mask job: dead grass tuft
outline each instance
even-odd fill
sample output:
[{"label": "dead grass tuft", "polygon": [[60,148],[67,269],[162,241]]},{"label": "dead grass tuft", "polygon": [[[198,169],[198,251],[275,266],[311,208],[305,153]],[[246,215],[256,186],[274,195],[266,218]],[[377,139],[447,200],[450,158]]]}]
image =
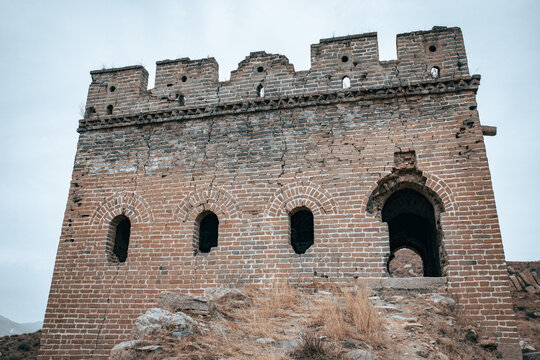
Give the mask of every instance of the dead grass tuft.
[{"label": "dead grass tuft", "polygon": [[364,286],[361,286],[360,288],[344,294],[344,299],[346,307],[346,317],[351,322],[355,329],[356,334],[366,335],[373,339],[380,337],[381,331],[384,325],[383,318],[379,312],[375,308],[373,304],[369,298],[370,290]]},{"label": "dead grass tuft", "polygon": [[327,298],[323,300],[320,306],[320,311],[316,319],[316,324],[322,326],[322,330],[323,334],[331,338],[338,339],[342,339],[348,334],[348,326],[345,320],[343,310],[340,304],[340,300],[337,296],[333,299]]},{"label": "dead grass tuft", "polygon": [[248,308],[239,310],[236,314],[236,316],[243,319],[245,323],[245,327],[253,335],[264,337],[271,337],[275,336],[276,328],[275,320],[289,316],[295,311],[299,310],[300,292],[285,282],[281,282],[275,281],[268,289],[263,289],[251,287],[245,290],[253,300],[252,306]]},{"label": "dead grass tuft", "polygon": [[334,347],[329,343],[325,342],[324,338],[319,336],[313,329],[306,329],[300,333],[300,341],[301,339],[300,347],[291,354],[292,358],[298,360],[338,360],[343,358],[343,351]]},{"label": "dead grass tuft", "polygon": [[359,289],[349,290],[341,288],[335,289],[334,295],[330,298],[325,298],[319,305],[319,311],[311,325],[322,327],[322,332],[331,339],[342,340],[350,335],[368,339],[379,343],[384,325],[383,317],[375,308],[369,298],[370,290],[362,285]]}]

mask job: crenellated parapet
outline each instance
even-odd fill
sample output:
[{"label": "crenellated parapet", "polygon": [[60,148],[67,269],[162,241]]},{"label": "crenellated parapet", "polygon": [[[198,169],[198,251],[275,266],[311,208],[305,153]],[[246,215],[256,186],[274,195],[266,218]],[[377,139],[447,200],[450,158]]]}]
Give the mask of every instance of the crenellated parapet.
[{"label": "crenellated parapet", "polygon": [[284,55],[254,52],[241,61],[237,69],[231,72],[230,81],[219,82],[219,66],[214,58],[191,60],[187,58],[157,61],[155,87],[147,91],[148,73],[142,66],[131,66],[122,68],[93,71],[87,100],[85,117],[80,122],[79,132],[104,127],[125,126],[158,118],[173,120],[220,114],[224,111],[250,111],[272,109],[281,106],[304,106],[322,101],[341,101],[381,95],[391,96],[430,92],[453,91],[464,86],[476,90],[479,78],[470,78],[462,34],[459,28],[434,27],[431,31],[419,31],[397,35],[397,60],[379,61],[377,33],[372,33],[323,39],[311,46],[311,68],[306,71],[296,71]]}]

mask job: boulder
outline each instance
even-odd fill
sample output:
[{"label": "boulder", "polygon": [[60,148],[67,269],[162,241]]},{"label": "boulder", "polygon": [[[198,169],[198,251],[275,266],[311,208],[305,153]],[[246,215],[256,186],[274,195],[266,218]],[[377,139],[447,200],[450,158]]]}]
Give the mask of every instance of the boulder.
[{"label": "boulder", "polygon": [[132,360],[136,359],[136,353],[134,349],[139,342],[136,340],[132,340],[130,341],[126,341],[118,344],[111,349],[109,360]]},{"label": "boulder", "polygon": [[448,306],[454,306],[455,304],[455,302],[453,298],[443,296],[437,293],[435,293],[431,295],[430,300],[437,304],[440,304],[438,303]]},{"label": "boulder", "polygon": [[174,313],[179,311],[184,312],[188,312],[203,315],[208,315],[212,309],[212,305],[207,298],[169,291],[162,291],[158,301],[158,307],[162,309],[167,310]]},{"label": "boulder", "polygon": [[522,278],[526,285],[536,287],[534,288],[538,288],[539,287],[534,278],[530,270],[528,269],[527,269],[522,272],[518,275]]},{"label": "boulder", "polygon": [[244,307],[249,299],[249,295],[243,290],[234,288],[217,288],[208,290],[207,295],[212,301],[212,302],[221,307],[234,308]]},{"label": "boulder", "polygon": [[148,344],[143,341],[139,340],[133,340],[129,341],[123,342],[113,347],[110,354],[109,360],[136,360],[140,358],[141,353],[147,353],[158,352],[162,351],[161,346],[153,344]]},{"label": "boulder", "polygon": [[199,324],[188,315],[181,312],[173,313],[160,308],[150,308],[147,312],[136,319],[133,331],[133,335],[135,339],[141,339],[147,336],[162,334],[170,335],[174,332],[180,333],[183,336],[187,336],[198,332]]},{"label": "boulder", "polygon": [[516,289],[516,290],[520,291],[524,289],[523,288],[520,283],[517,279],[515,275],[510,275],[509,277],[512,284]]},{"label": "boulder", "polygon": [[365,350],[359,349],[348,352],[344,357],[348,360],[378,360],[378,357],[369,352]]}]

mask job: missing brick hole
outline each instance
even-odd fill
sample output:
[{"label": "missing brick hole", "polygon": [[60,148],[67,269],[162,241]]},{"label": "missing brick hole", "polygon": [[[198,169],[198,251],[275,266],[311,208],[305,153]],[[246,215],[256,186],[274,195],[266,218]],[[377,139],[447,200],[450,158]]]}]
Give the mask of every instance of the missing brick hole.
[{"label": "missing brick hole", "polygon": [[116,87],[115,86],[111,86],[109,89],[111,93],[115,91],[116,89]]},{"label": "missing brick hole", "polygon": [[187,75],[186,77],[185,75],[181,77],[181,81],[183,82],[186,82],[187,80]]},{"label": "missing brick hole", "polygon": [[341,61],[344,63],[348,62],[349,59],[348,56],[342,56]]},{"label": "missing brick hole", "polygon": [[169,87],[172,87],[173,85],[174,84],[170,83],[165,86]]},{"label": "missing brick hole", "polygon": [[178,94],[180,95],[176,95],[178,96],[178,101],[180,106],[184,106],[185,104],[185,99],[184,95]]},{"label": "missing brick hole", "polygon": [[469,107],[469,110],[474,110],[478,107],[474,105],[473,105]]},{"label": "missing brick hole", "polygon": [[435,52],[437,50],[436,46],[432,45],[430,46],[429,47],[429,51],[431,52]]},{"label": "missing brick hole", "polygon": [[260,73],[264,71],[264,68],[261,66],[260,65],[257,69],[258,72]]},{"label": "missing brick hole", "polygon": [[108,115],[111,115],[113,112],[113,105],[108,105],[106,109]]},{"label": "missing brick hole", "polygon": [[440,71],[439,67],[435,66],[433,67],[432,67],[430,72],[433,79],[436,79],[440,77]]}]

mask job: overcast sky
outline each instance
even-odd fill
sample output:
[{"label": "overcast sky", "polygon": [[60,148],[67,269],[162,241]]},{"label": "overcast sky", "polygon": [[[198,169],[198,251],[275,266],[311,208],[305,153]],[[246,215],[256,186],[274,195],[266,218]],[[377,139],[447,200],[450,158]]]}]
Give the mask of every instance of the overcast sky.
[{"label": "overcast sky", "polygon": [[0,314],[18,322],[43,320],[67,196],[78,135],[76,130],[91,79],[89,70],[138,64],[144,65],[150,74],[150,87],[154,82],[155,62],[163,59],[215,57],[220,64],[220,80],[227,80],[240,61],[252,51],[262,50],[287,56],[297,71],[309,69],[310,45],[322,38],[378,31],[381,60],[396,58],[395,37],[397,33],[431,29],[434,25],[462,27],[471,73],[480,73],[482,77],[478,98],[478,108],[482,124],[498,126],[498,136],[485,138],[507,260],[540,260],[540,211],[539,198],[540,152],[538,110],[538,99],[540,44],[540,1],[352,1],[165,1],[0,1],[0,108],[2,112],[0,124]]}]

